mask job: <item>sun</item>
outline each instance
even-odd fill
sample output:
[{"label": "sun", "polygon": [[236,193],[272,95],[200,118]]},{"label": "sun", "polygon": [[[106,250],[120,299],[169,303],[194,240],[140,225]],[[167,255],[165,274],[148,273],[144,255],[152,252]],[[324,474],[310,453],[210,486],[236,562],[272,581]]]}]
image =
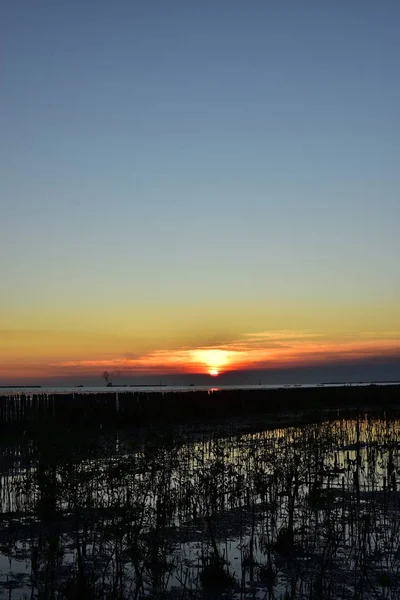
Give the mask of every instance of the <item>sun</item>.
[{"label": "sun", "polygon": [[221,370],[230,362],[230,353],[226,350],[215,348],[199,348],[201,349],[196,349],[191,352],[193,362],[203,366],[203,372],[207,373],[212,376],[216,376],[220,374]]}]

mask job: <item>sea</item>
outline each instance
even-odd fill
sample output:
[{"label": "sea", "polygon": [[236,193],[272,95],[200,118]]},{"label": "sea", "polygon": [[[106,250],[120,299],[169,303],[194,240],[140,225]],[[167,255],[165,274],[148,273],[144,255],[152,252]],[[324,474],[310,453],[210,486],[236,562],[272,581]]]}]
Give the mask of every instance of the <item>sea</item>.
[{"label": "sea", "polygon": [[119,385],[105,386],[105,385],[93,386],[0,386],[0,396],[18,395],[23,394],[27,395],[40,394],[72,394],[77,393],[82,394],[115,393],[137,392],[158,393],[165,393],[176,392],[176,393],[201,391],[216,392],[220,390],[267,390],[289,388],[343,387],[349,386],[392,385],[400,385],[400,381],[380,381],[378,382],[332,382],[308,384],[282,384],[224,385],[159,385]]}]

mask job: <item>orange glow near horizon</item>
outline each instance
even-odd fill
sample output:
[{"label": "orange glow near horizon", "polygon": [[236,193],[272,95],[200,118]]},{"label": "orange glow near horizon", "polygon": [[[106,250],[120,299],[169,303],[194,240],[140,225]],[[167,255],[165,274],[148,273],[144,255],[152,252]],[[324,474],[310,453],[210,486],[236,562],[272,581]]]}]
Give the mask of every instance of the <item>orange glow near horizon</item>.
[{"label": "orange glow near horizon", "polygon": [[74,358],[72,348],[68,348],[68,355],[63,359],[61,351],[52,356],[51,351],[39,353],[30,361],[26,353],[23,359],[13,354],[5,355],[0,365],[0,381],[11,381],[16,382],[20,379],[40,380],[46,377],[62,378],[101,377],[102,371],[107,370],[117,376],[122,375],[127,377],[170,375],[189,373],[215,376],[234,371],[257,369],[276,369],[309,366],[321,366],[340,361],[349,363],[353,360],[400,357],[400,332],[362,332],[351,336],[347,334],[336,335],[297,330],[272,331],[248,333],[237,339],[214,346],[156,349],[141,353],[118,353],[115,348],[110,348],[107,353],[102,354],[100,348],[94,353],[88,347],[86,351],[89,356],[85,359],[81,350]]},{"label": "orange glow near horizon", "polygon": [[210,348],[208,349],[197,349],[192,351],[192,361],[197,365],[204,365],[206,372],[213,376],[218,375],[219,371],[230,363],[232,359],[233,353],[227,350],[218,348]]}]

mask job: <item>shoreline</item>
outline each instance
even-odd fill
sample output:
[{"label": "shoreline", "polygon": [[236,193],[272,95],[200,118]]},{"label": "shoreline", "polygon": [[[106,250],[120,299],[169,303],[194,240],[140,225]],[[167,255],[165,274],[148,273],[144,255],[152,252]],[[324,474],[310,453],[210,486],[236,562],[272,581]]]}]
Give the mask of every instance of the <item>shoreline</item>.
[{"label": "shoreline", "polygon": [[330,410],[365,410],[378,407],[381,411],[400,408],[400,384],[369,385],[365,386],[295,387],[272,388],[193,390],[189,393],[184,391],[144,390],[118,390],[108,388],[100,393],[87,393],[80,391],[69,393],[20,393],[0,396],[0,432],[8,434],[38,432],[51,428],[76,430],[117,429],[146,426],[164,427],[171,424],[190,424],[196,422],[206,423],[221,420],[247,419],[253,421],[269,415],[274,422],[279,414],[297,418],[304,412],[320,414]]}]

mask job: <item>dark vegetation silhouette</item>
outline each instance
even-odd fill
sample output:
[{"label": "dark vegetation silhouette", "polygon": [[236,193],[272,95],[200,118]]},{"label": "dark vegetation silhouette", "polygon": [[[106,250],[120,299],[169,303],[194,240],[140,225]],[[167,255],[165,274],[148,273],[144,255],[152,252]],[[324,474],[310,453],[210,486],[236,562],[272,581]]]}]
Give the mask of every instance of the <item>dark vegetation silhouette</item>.
[{"label": "dark vegetation silhouette", "polygon": [[[142,419],[143,427],[133,427],[137,413],[129,410],[134,401],[143,399],[143,412],[153,395],[118,394],[108,394],[53,398],[25,398],[26,404],[12,412],[9,399],[2,404],[2,414],[14,417],[13,435],[3,435],[0,443],[1,503],[0,552],[14,562],[10,574],[0,578],[9,598],[127,600],[149,597],[163,599],[250,598],[257,588],[260,599],[295,599],[400,598],[400,495],[399,411],[395,407],[399,388],[384,389],[388,409],[370,413],[353,406],[361,390],[372,404],[377,402],[374,388],[343,389],[349,409],[321,413],[312,397],[308,414],[299,414],[291,426],[271,427],[282,418],[275,401],[270,418],[206,421],[207,414],[197,410],[203,422],[168,426]],[[177,412],[193,394],[164,395]],[[241,398],[255,408],[269,396],[250,393]],[[121,421],[115,420],[111,428],[107,420],[125,404],[128,408]],[[280,399],[303,398],[303,390],[285,390]],[[210,394],[210,409],[224,394]],[[17,569],[18,560],[29,563],[31,570]],[[243,403],[237,400],[235,415],[242,415]],[[30,429],[22,416],[30,415],[34,426]],[[126,428],[127,415],[132,415],[131,428]]]},{"label": "dark vegetation silhouette", "polygon": [[400,385],[371,385],[316,388],[292,388],[270,389],[200,391],[180,392],[106,391],[102,393],[86,393],[82,392],[49,394],[40,393],[0,396],[0,433],[7,434],[40,432],[48,428],[88,429],[94,430],[100,427],[111,429],[152,424],[162,425],[174,423],[185,423],[215,419],[253,417],[267,413],[274,414],[285,412],[297,415],[302,411],[320,414],[328,409],[367,407],[397,407]]}]

